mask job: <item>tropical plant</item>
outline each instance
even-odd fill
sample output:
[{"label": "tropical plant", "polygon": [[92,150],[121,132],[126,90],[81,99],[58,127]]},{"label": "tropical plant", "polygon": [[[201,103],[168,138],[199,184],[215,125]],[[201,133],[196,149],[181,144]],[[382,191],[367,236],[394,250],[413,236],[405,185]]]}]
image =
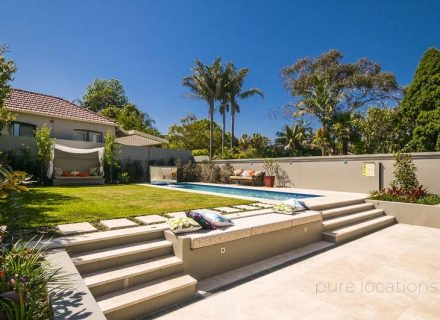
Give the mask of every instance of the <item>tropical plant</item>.
[{"label": "tropical plant", "polygon": [[116,163],[117,165],[117,156],[120,150],[120,146],[116,141],[114,134],[109,130],[106,132],[105,139],[105,161],[106,163],[109,167],[110,183],[113,183],[113,170]]},{"label": "tropical plant", "polygon": [[318,149],[321,151],[321,155],[324,156],[329,154],[331,149],[331,144],[330,140],[329,135],[325,128],[324,129],[323,127],[316,130],[312,141],[312,145],[313,147]]},{"label": "tropical plant", "polygon": [[41,184],[44,184],[45,178],[45,173],[47,170],[48,165],[51,158],[52,151],[52,147],[55,141],[52,137],[51,128],[45,124],[40,128],[35,130],[35,141],[37,149],[37,158],[39,162],[40,166],[40,180]]},{"label": "tropical plant", "polygon": [[265,161],[264,162],[263,167],[265,171],[267,176],[276,176],[278,172],[279,169],[279,165],[277,161],[273,159],[267,158],[263,160]]},{"label": "tropical plant", "polygon": [[192,75],[183,78],[182,82],[183,86],[187,87],[192,92],[188,96],[190,97],[204,100],[208,105],[208,110],[210,125],[209,155],[212,160],[214,149],[214,120],[215,102],[220,98],[222,87],[223,68],[221,64],[221,58],[217,58],[211,65],[207,65],[199,60],[195,60],[195,65],[192,69]]},{"label": "tropical plant", "polygon": [[33,320],[43,320],[52,318],[52,310],[48,298],[49,294],[55,293],[62,288],[66,287],[66,280],[65,275],[61,274],[59,269],[53,268],[45,259],[45,247],[38,241],[33,245],[19,241],[12,248],[4,252],[1,257],[0,272],[0,319]]},{"label": "tropical plant", "polygon": [[249,73],[249,68],[237,69],[233,63],[228,63],[225,68],[223,77],[227,79],[222,82],[226,84],[223,88],[222,94],[224,98],[228,103],[230,107],[231,117],[231,149],[234,145],[235,131],[235,118],[236,114],[240,112],[240,106],[239,101],[244,100],[257,95],[264,98],[262,90],[258,88],[251,88],[247,90],[243,90],[244,81]]},{"label": "tropical plant", "polygon": [[295,64],[282,69],[285,87],[295,100],[287,106],[289,110],[293,109],[293,116],[312,115],[319,120],[326,135],[326,144],[329,144],[330,152],[334,153],[336,149],[336,138],[333,130],[338,128],[340,137],[346,140],[347,136],[340,127],[349,124],[349,122],[340,122],[339,128],[334,126],[342,115],[350,114],[370,103],[396,100],[400,99],[400,89],[393,74],[382,71],[379,65],[365,58],[360,59],[355,63],[341,63],[342,54],[335,50],[331,50],[316,58],[306,58],[298,60]]},{"label": "tropical plant", "polygon": [[305,149],[307,149],[310,145],[311,140],[312,130],[310,126],[307,121],[300,120],[291,126],[285,125],[282,130],[276,133],[277,138],[275,139],[275,143],[281,145],[285,151],[288,151],[290,155],[297,156],[303,155]]}]

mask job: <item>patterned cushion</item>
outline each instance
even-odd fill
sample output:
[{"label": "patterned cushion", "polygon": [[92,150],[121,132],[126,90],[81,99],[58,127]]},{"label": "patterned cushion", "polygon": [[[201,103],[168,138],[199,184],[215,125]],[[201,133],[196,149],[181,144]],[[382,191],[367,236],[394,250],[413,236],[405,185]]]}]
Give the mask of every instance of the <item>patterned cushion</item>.
[{"label": "patterned cushion", "polygon": [[55,167],[54,170],[54,174],[57,178],[57,176],[62,176],[63,172],[63,169],[61,168]]},{"label": "patterned cushion", "polygon": [[275,212],[284,213],[293,213],[299,211],[305,210],[306,209],[301,203],[294,199],[290,199],[288,200],[287,200],[282,203],[276,205],[273,209]]},{"label": "patterned cushion", "polygon": [[243,177],[252,177],[254,175],[255,171],[253,170],[245,170],[247,171],[242,171],[244,172],[240,175]]},{"label": "patterned cushion", "polygon": [[90,168],[89,173],[91,176],[98,176],[99,171],[97,167],[92,167],[94,168]]},{"label": "patterned cushion", "polygon": [[186,211],[186,216],[194,220],[204,229],[206,229],[211,230],[216,229],[216,225],[212,224],[210,220],[206,218],[204,214],[194,211],[188,211],[187,213]]},{"label": "patterned cushion", "polygon": [[234,176],[239,176],[243,173],[243,169],[238,169],[234,170]]},{"label": "patterned cushion", "polygon": [[263,171],[255,171],[253,176],[256,177],[261,177],[263,175]]},{"label": "patterned cushion", "polygon": [[170,230],[177,234],[191,232],[199,230],[202,228],[197,222],[190,218],[186,217],[187,218],[172,218],[167,220],[168,225],[170,226]]},{"label": "patterned cushion", "polygon": [[216,227],[223,227],[230,226],[234,225],[233,221],[230,219],[221,214],[217,213],[205,213],[204,215],[207,220]]}]

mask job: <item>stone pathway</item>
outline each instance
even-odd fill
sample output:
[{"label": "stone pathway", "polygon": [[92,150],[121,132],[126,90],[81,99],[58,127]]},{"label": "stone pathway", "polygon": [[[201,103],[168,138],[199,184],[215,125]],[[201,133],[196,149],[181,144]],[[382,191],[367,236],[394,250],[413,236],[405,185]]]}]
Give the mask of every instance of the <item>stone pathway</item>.
[{"label": "stone pathway", "polygon": [[241,209],[229,207],[218,207],[213,209],[216,210],[226,213],[233,213],[240,212],[241,210]]},{"label": "stone pathway", "polygon": [[65,224],[57,226],[57,229],[64,235],[73,235],[85,233],[93,232],[97,231],[97,228],[96,228],[91,224],[87,222],[81,222],[83,223],[79,223]]},{"label": "stone pathway", "polygon": [[115,229],[122,228],[137,226],[138,224],[130,220],[125,218],[120,218],[122,219],[117,219],[101,220],[100,223],[101,224],[107,228],[111,230]]},{"label": "stone pathway", "polygon": [[162,223],[166,222],[167,218],[157,215],[145,215],[147,216],[142,216],[134,217],[134,219],[142,224],[149,225],[153,224]]}]

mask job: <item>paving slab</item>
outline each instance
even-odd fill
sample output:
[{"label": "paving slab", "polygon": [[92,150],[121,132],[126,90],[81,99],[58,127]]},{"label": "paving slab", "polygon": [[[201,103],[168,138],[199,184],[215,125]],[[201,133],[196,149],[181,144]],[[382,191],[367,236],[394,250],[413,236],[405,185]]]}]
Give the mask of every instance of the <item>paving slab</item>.
[{"label": "paving slab", "polygon": [[233,207],[244,210],[255,210],[256,208],[256,207],[249,205],[237,205]]},{"label": "paving slab", "polygon": [[262,208],[271,208],[275,206],[273,204],[263,203],[255,203],[250,205]]},{"label": "paving slab", "polygon": [[156,224],[166,222],[167,218],[157,215],[147,215],[145,216],[139,216],[134,218],[134,219],[143,224],[149,225],[152,224]]},{"label": "paving slab", "polygon": [[240,212],[241,210],[241,209],[230,207],[218,207],[213,209],[219,211],[226,213],[233,213]]},{"label": "paving slab", "polygon": [[94,232],[98,230],[91,224],[87,222],[83,222],[81,223],[65,224],[57,226],[57,229],[64,235],[72,235],[85,233]]},{"label": "paving slab", "polygon": [[122,219],[115,219],[105,220],[101,220],[100,223],[106,227],[111,230],[114,229],[130,227],[138,226],[139,225],[130,220],[125,218],[120,218]]},{"label": "paving slab", "polygon": [[166,213],[165,216],[169,218],[185,218],[186,216],[185,212],[173,212],[171,213]]},{"label": "paving slab", "polygon": [[201,209],[192,210],[203,214],[221,214],[221,212],[216,210],[201,208],[203,209]]}]

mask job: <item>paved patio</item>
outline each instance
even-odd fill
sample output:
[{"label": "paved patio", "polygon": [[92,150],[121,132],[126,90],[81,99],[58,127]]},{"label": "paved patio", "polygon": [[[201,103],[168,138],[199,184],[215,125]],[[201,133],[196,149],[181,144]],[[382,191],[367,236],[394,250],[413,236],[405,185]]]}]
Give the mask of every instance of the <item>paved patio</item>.
[{"label": "paved patio", "polygon": [[160,317],[161,320],[180,319],[275,319],[279,320],[286,319],[396,319],[405,320],[424,319],[440,319],[440,229],[397,224],[391,227],[302,261],[197,302]]}]

